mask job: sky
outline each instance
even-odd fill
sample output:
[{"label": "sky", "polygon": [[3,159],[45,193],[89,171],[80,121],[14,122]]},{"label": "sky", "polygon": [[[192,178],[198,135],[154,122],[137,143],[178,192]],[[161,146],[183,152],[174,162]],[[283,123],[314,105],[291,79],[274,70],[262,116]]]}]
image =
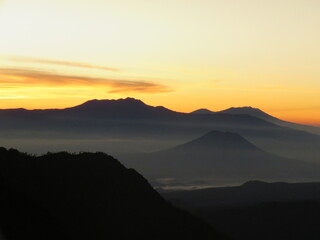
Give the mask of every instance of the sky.
[{"label": "sky", "polygon": [[90,99],[114,99],[128,97],[135,97],[151,105],[162,105],[176,111],[189,112],[199,108],[206,108],[216,111],[231,107],[248,106],[259,108],[273,115],[286,120],[320,126],[320,0],[160,0],[118,0],[114,1],[94,0],[0,0],[0,108],[60,108],[74,106]]}]

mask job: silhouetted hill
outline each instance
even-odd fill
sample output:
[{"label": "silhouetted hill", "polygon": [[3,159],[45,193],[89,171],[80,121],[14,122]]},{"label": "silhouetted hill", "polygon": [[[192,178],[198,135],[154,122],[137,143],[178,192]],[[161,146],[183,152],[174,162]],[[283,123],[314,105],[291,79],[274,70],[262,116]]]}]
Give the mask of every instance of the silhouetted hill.
[{"label": "silhouetted hill", "polygon": [[246,181],[253,179],[276,180],[291,180],[320,179],[320,166],[290,159],[282,158],[272,154],[263,151],[238,134],[228,132],[212,131],[194,140],[171,149],[147,154],[130,155],[123,158],[126,164],[137,169],[147,177],[153,180],[161,178],[172,178],[180,181],[193,180],[207,180],[210,184],[225,183],[236,183]]},{"label": "silhouetted hill", "polygon": [[203,108],[190,112],[190,114],[214,114],[215,112],[209,110],[204,108]]},{"label": "silhouetted hill", "polygon": [[235,239],[244,240],[270,240],[268,239],[281,240],[285,239],[296,240],[305,239],[316,240],[320,238],[319,226],[320,222],[319,218],[320,210],[320,183],[269,183],[256,181],[252,181],[237,187],[230,187],[214,188],[190,191],[168,192],[162,195],[175,205],[192,212],[196,215],[205,219],[216,227],[220,231]]},{"label": "silhouetted hill", "polygon": [[71,154],[63,152],[55,154],[51,153],[37,157],[24,154],[15,150],[8,150],[0,148],[0,180],[1,208],[5,213],[0,216],[1,227],[9,240],[24,239],[118,239],[222,239],[209,225],[185,212],[175,208],[161,198],[159,194],[155,192],[145,179],[133,169],[127,169],[112,157],[102,153],[89,153]]}]

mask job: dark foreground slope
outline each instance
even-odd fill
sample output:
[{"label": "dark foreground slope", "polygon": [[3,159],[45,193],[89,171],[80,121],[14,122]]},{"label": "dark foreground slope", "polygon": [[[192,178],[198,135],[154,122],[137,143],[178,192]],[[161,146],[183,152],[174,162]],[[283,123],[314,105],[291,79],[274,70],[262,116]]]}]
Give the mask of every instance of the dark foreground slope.
[{"label": "dark foreground slope", "polygon": [[283,183],[269,183],[253,181],[238,187],[231,187],[204,189],[200,190],[163,193],[163,196],[177,206],[188,210],[205,219],[216,227],[216,229],[238,240],[299,240],[303,239],[314,240],[320,239],[320,233],[319,229],[320,221],[319,217],[320,213],[320,183],[297,183],[293,184]]},{"label": "dark foreground slope", "polygon": [[183,211],[177,209],[162,199],[160,195],[154,191],[145,179],[134,170],[123,167],[117,160],[103,153],[89,153],[73,154],[63,153],[49,154],[38,157],[30,156],[14,150],[8,150],[0,148],[0,193],[1,197],[0,206],[1,213],[0,220],[2,231],[9,240],[22,239],[96,239],[194,239],[222,239],[209,225]]},{"label": "dark foreground slope", "polygon": [[202,136],[189,142],[168,150],[146,154],[132,155],[123,158],[128,166],[135,168],[151,180],[169,178],[178,180],[183,182],[200,181],[207,181],[208,184],[235,184],[254,179],[278,181],[309,181],[320,180],[320,166],[313,164],[291,159],[280,157],[261,150],[241,136],[235,133],[216,131],[212,131]]},{"label": "dark foreground slope", "polygon": [[[2,177],[0,180],[0,213],[1,211],[0,220],[0,240],[30,239],[40,239],[53,240],[57,239],[66,240],[68,239],[68,235],[59,221],[52,216],[49,212],[34,201],[22,194],[12,190],[5,182]],[[4,231],[6,238],[3,236],[2,231]]]}]

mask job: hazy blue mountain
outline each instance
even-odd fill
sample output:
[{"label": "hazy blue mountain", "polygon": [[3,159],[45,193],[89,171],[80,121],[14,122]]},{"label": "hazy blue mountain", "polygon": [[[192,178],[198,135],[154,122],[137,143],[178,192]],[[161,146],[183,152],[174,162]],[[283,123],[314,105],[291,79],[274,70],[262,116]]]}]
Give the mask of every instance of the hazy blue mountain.
[{"label": "hazy blue mountain", "polygon": [[276,117],[274,117],[268,114],[257,108],[254,108],[249,106],[247,107],[232,107],[224,110],[218,111],[214,111],[216,112],[203,108],[199,109],[192,112],[189,114],[245,114],[260,118],[266,120],[270,120]]},{"label": "hazy blue mountain", "polygon": [[278,240],[288,239],[293,240],[307,239],[316,240],[320,238],[319,226],[320,222],[318,217],[320,213],[320,183],[270,183],[255,181],[251,181],[240,186],[215,188],[190,191],[168,192],[162,195],[175,205],[187,210],[205,219],[212,224],[218,229],[234,239],[245,240],[267,240],[271,239]]},{"label": "hazy blue mountain", "polygon": [[254,179],[277,180],[287,180],[294,181],[308,179],[316,179],[320,180],[320,166],[301,161],[284,158],[268,153],[258,148],[254,145],[238,134],[228,132],[212,131],[194,140],[176,147],[163,151],[145,154],[130,155],[123,157],[125,164],[138,170],[147,177],[153,180],[160,179],[174,179],[181,182],[201,180],[212,184],[225,183],[236,183]]},{"label": "hazy blue mountain", "polygon": [[280,119],[270,115],[257,108],[247,107],[240,107],[236,108],[230,108],[219,112],[217,113],[237,114],[248,114],[252,116],[258,117],[262,119],[266,120],[281,126],[289,127],[294,129],[306,131],[312,133],[320,134],[320,128],[312,126],[294,123],[286,121]]},{"label": "hazy blue mountain", "polygon": [[301,130],[320,135],[320,128],[318,127],[311,126],[307,125],[294,123],[282,120],[273,116],[272,116],[257,108],[249,107],[232,107],[230,108],[225,110],[214,112],[207,109],[199,109],[192,112],[190,113],[193,114],[246,114],[263,119],[278,125],[288,127],[299,130]]},{"label": "hazy blue mountain", "polygon": [[31,110],[20,109],[0,110],[0,129],[1,133],[0,144],[7,147],[19,147],[23,150],[35,152],[67,150],[72,151],[107,151],[112,153],[127,152],[150,152],[172,147],[195,138],[212,130],[228,131],[238,133],[263,150],[285,157],[295,158],[311,162],[320,163],[320,136],[302,131],[295,130],[287,127],[283,127],[260,118],[245,114],[218,113],[214,114],[188,114],[175,112],[163,107],[155,107],[147,105],[139,100],[128,98],[115,100],[92,100],[78,106],[65,109]]},{"label": "hazy blue mountain", "polygon": [[71,154],[63,152],[59,153],[51,153],[36,157],[13,150],[0,149],[0,207],[1,211],[0,220],[0,227],[8,240],[25,239],[86,239],[175,239],[224,239],[212,229],[209,225],[187,213],[174,207],[162,198],[139,173],[132,169],[127,169],[114,158],[103,153],[89,153]]},{"label": "hazy blue mountain", "polygon": [[257,108],[253,108],[253,107],[248,106],[246,107],[232,107],[224,110],[218,111],[215,112],[204,108],[199,109],[192,112],[189,114],[245,114],[249,115],[263,119],[267,120],[276,118],[268,114]]}]

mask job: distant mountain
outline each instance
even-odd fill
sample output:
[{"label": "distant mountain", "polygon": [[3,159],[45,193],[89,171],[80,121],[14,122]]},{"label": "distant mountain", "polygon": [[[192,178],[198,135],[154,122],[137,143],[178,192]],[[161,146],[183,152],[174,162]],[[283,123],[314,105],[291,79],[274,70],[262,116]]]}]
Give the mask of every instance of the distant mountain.
[{"label": "distant mountain", "polygon": [[278,125],[288,127],[299,130],[301,130],[320,135],[320,128],[312,126],[294,123],[282,120],[273,116],[272,116],[257,108],[249,107],[232,107],[230,108],[225,110],[214,112],[207,109],[201,109],[191,112],[191,114],[241,114],[245,114],[263,119]]},{"label": "distant mountain", "polygon": [[238,134],[229,132],[211,131],[201,137],[171,149],[147,154],[130,155],[123,158],[128,166],[136,168],[146,176],[153,180],[160,179],[174,179],[179,182],[200,180],[206,181],[210,184],[216,184],[220,182],[227,183],[235,183],[252,179],[279,180],[288,180],[295,181],[305,179],[320,179],[320,166],[299,161],[279,157],[261,150]]},{"label": "distant mountain", "polygon": [[263,119],[268,120],[276,118],[268,114],[257,108],[249,107],[231,107],[231,108],[224,110],[218,112],[218,113],[227,114],[246,114]]},{"label": "distant mountain", "polygon": [[289,127],[294,129],[306,131],[312,133],[319,134],[320,136],[320,128],[312,126],[294,123],[286,121],[280,119],[270,115],[257,108],[247,107],[240,107],[238,108],[230,108],[219,112],[217,113],[237,114],[248,114],[271,122],[277,124],[281,126]]},{"label": "distant mountain", "polygon": [[226,132],[216,131],[210,131],[202,136],[187,143],[181,145],[165,152],[192,152],[197,151],[195,152],[218,151],[230,150],[251,151],[255,151],[259,152],[260,150],[237,133]]},{"label": "distant mountain", "polygon": [[219,230],[234,239],[245,240],[267,240],[271,239],[276,240],[281,240],[285,239],[296,240],[305,239],[316,240],[320,238],[319,226],[320,222],[318,217],[320,213],[320,183],[270,183],[255,181],[251,181],[240,186],[215,188],[190,191],[184,191],[163,193],[163,196],[170,201],[176,206],[192,212],[196,215],[205,219],[213,225]]},{"label": "distant mountain", "polygon": [[214,114],[215,112],[209,110],[204,108],[203,108],[196,110],[190,113],[191,114]]},{"label": "distant mountain", "polygon": [[78,154],[58,153],[52,153],[37,157],[24,154],[15,150],[8,150],[0,148],[0,207],[1,211],[0,220],[0,227],[8,240],[25,239],[87,239],[191,239],[224,239],[204,222],[183,211],[173,207],[156,193],[144,178],[133,169],[127,169],[112,157],[102,153],[82,153]]},{"label": "distant mountain", "polygon": [[214,111],[216,112],[203,108],[199,109],[192,112],[189,114],[245,114],[249,115],[263,119],[268,120],[273,119],[274,117],[268,114],[257,108],[254,108],[249,106],[247,107],[233,107],[220,111]]},{"label": "distant mountain", "polygon": [[182,113],[178,113],[160,106],[155,107],[147,105],[141,101],[133,98],[124,98],[126,99],[108,100],[91,100],[77,106],[63,109],[43,109],[27,110],[22,108],[16,109],[0,109],[0,118],[14,118],[22,118],[29,121],[33,120],[37,121],[37,119],[46,120],[54,119],[52,120],[61,120],[61,116],[67,120],[71,118],[72,119],[79,117],[85,119],[89,118],[94,119],[100,118],[125,119],[129,118],[133,120],[138,119],[147,119],[152,118],[159,119],[166,117],[179,116],[184,114]]},{"label": "distant mountain", "polygon": [[147,105],[140,100],[132,98],[124,98],[126,99],[108,100],[91,100],[77,106],[65,109],[64,111],[70,113],[87,114],[91,114],[90,117],[99,116],[117,118],[134,118],[132,119],[141,118],[158,118],[176,116],[182,115],[182,113],[175,112],[168,109],[164,107],[160,106],[155,107]]},{"label": "distant mountain", "polygon": [[10,147],[18,147],[25,151],[39,152],[68,150],[73,151],[107,151],[114,154],[125,151],[130,152],[151,152],[176,146],[212,130],[226,131],[238,133],[263,150],[285,157],[293,158],[311,162],[320,163],[320,136],[278,125],[266,120],[246,114],[217,113],[213,114],[194,114],[178,113],[162,107],[154,107],[132,98],[113,100],[92,100],[78,106],[64,109],[31,110],[17,109],[0,110],[0,145]]},{"label": "distant mountain", "polygon": [[274,118],[274,117],[268,114],[257,108],[254,108],[249,106],[247,107],[233,107],[220,111],[216,111],[216,112],[203,108],[196,110],[190,113],[191,114],[245,114],[264,119],[270,119]]}]

